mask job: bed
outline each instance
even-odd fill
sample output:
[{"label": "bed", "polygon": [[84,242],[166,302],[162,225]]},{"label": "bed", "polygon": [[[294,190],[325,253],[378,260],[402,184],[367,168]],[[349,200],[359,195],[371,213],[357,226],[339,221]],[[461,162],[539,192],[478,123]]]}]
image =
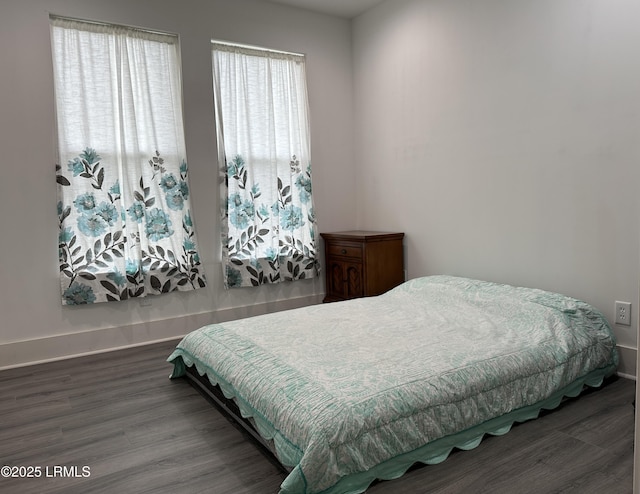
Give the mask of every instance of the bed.
[{"label": "bed", "polygon": [[409,281],[380,296],[307,307],[206,326],[185,336],[167,360],[173,364],[172,378],[193,374],[225,396],[288,471],[279,494],[331,494],[364,492],[373,480],[398,478],[414,463],[434,464],[443,461],[454,448],[469,449],[478,445],[485,434],[499,435],[508,432],[513,423],[536,418],[540,410],[556,408],[565,396],[577,396],[585,386],[597,387],[616,370],[618,359],[614,337],[605,318],[593,307],[577,299],[546,291],[449,276],[429,276]]}]

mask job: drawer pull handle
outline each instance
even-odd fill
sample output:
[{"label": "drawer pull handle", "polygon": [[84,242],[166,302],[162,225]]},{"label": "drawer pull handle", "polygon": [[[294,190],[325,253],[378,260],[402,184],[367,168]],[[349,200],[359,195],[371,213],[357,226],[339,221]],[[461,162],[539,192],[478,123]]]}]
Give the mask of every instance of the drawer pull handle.
[{"label": "drawer pull handle", "polygon": [[341,249],[341,253],[344,254],[348,253],[347,252],[347,250],[345,249]]}]

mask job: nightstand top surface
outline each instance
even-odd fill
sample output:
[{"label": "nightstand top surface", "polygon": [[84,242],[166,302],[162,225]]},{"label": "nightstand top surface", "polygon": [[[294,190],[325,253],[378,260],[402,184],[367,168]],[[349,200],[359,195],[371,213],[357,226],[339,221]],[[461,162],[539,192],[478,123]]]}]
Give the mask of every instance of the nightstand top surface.
[{"label": "nightstand top surface", "polygon": [[402,238],[405,234],[401,232],[386,232],[380,231],[358,230],[350,230],[352,231],[330,232],[319,234],[326,239],[356,239],[364,241],[375,240],[380,240],[394,238]]}]

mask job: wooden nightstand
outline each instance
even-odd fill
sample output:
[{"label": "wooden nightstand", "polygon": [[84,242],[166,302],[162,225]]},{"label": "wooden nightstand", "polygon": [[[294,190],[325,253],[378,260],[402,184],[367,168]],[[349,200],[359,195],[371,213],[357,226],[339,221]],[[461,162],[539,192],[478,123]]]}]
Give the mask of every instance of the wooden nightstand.
[{"label": "wooden nightstand", "polygon": [[326,274],[326,295],[323,302],[330,302],[362,297],[378,295],[404,282],[403,238],[405,233],[393,233],[369,231],[346,231],[333,233],[320,233],[325,242]]}]

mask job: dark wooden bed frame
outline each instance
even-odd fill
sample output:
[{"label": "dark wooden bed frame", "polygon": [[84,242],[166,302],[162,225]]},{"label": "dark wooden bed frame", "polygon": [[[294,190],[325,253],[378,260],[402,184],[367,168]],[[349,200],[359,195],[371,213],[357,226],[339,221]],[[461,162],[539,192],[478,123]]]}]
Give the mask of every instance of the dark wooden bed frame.
[{"label": "dark wooden bed frame", "polygon": [[251,420],[243,417],[237,404],[231,399],[226,398],[219,386],[211,384],[211,383],[206,375],[200,375],[195,366],[186,367],[185,378],[198,390],[235,426],[240,430],[247,433],[251,436],[268,459],[277,466],[285,473],[289,474],[293,468],[284,466],[277,458],[274,452],[274,447],[272,443],[261,436],[256,429]]}]

